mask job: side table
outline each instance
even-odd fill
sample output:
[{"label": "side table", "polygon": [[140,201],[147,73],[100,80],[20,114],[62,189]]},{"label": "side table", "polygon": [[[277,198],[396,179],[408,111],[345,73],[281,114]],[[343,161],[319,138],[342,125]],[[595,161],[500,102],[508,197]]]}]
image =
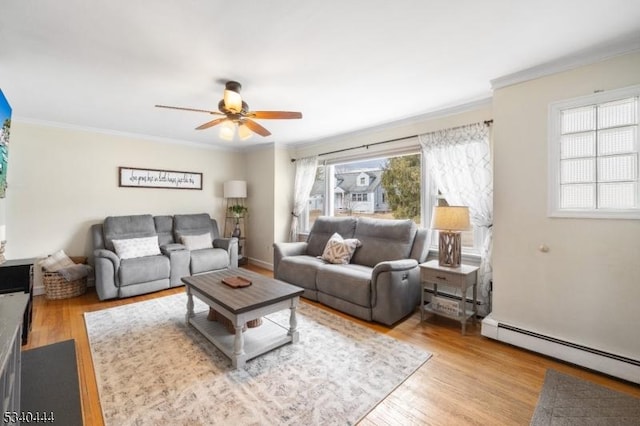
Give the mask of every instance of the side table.
[{"label": "side table", "polygon": [[0,294],[16,292],[23,292],[29,294],[28,302],[25,310],[22,331],[22,345],[28,343],[28,337],[31,326],[33,303],[33,266],[36,262],[38,258],[20,259],[8,260],[0,265]]},{"label": "side table", "polygon": [[[475,322],[477,311],[477,275],[478,267],[467,265],[462,265],[456,268],[446,267],[440,266],[438,260],[435,260],[420,264],[422,290],[421,291],[421,320],[424,320],[425,313],[429,313],[449,318],[461,322],[462,326],[462,334],[464,335],[466,331],[466,323],[470,318]],[[436,309],[432,303],[425,304],[425,293],[427,289],[427,285],[433,285],[433,297],[438,297],[438,285],[444,285],[461,289],[461,299],[458,303],[457,314],[445,312],[441,310]],[[471,310],[467,309],[466,293],[469,287],[473,287],[473,305]]]}]

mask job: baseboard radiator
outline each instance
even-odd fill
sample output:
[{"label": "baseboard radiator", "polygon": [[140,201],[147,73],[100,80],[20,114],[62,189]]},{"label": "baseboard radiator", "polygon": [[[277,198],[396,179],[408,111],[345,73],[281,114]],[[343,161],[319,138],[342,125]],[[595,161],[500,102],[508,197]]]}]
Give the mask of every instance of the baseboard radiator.
[{"label": "baseboard radiator", "polygon": [[502,323],[494,319],[490,315],[482,320],[482,335],[490,338],[574,364],[615,377],[635,383],[640,384],[640,360],[633,359],[565,341]]}]

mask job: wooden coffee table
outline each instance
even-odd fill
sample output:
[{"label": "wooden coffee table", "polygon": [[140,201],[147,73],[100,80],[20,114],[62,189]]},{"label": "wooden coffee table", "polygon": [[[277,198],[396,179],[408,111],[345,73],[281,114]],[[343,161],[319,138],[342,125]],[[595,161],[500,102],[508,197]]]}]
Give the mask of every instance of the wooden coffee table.
[{"label": "wooden coffee table", "polygon": [[[225,270],[182,278],[188,295],[186,321],[194,327],[227,356],[231,359],[234,368],[242,368],[248,360],[288,343],[298,342],[296,311],[303,289],[244,269],[243,268]],[[221,322],[207,320],[207,311],[194,313],[193,295],[232,322],[236,334],[231,334]],[[284,309],[290,309],[289,325],[288,329],[264,317],[261,326],[241,331],[247,322]],[[243,277],[252,281],[252,285],[242,288],[233,288],[221,282],[224,277]]]}]

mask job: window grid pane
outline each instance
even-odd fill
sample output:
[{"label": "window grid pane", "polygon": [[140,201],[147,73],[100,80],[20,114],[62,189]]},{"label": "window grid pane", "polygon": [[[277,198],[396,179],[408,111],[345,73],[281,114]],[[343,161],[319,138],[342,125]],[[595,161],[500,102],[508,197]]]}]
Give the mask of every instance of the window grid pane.
[{"label": "window grid pane", "polygon": [[596,181],[596,163],[595,158],[588,158],[584,159],[573,159],[561,161],[561,184],[572,183],[588,183]]},{"label": "window grid pane", "polygon": [[606,183],[598,185],[598,208],[617,209],[627,209],[638,208],[638,184],[635,182],[624,182],[622,183]]},{"label": "window grid pane", "polygon": [[577,158],[584,157],[594,157],[596,154],[596,132],[586,132],[582,133],[578,133],[561,136],[561,159]]},{"label": "window grid pane", "polygon": [[575,133],[576,132],[592,131],[596,129],[596,106],[589,106],[587,107],[575,108],[562,111],[561,116],[561,134]]},{"label": "window grid pane", "polygon": [[624,127],[598,131],[598,136],[597,149],[598,155],[610,155],[637,152],[637,126]]},{"label": "window grid pane", "polygon": [[638,123],[638,97],[626,99],[605,103],[598,106],[598,128],[603,129],[613,127],[630,125]]},{"label": "window grid pane", "polygon": [[622,155],[603,157],[598,157],[598,177],[597,179],[599,183],[626,181],[633,181],[637,180],[637,173],[638,163],[636,154],[632,154],[630,155]]},{"label": "window grid pane", "polygon": [[595,197],[596,184],[570,184],[568,185],[561,185],[561,197],[560,206],[564,209],[592,209],[596,208]]}]

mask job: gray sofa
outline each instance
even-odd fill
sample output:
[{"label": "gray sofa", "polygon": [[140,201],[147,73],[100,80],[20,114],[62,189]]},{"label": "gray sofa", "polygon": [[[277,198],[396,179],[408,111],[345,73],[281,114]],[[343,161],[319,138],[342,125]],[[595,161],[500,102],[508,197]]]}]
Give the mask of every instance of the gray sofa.
[{"label": "gray sofa", "polygon": [[[305,288],[303,296],[359,318],[391,325],[414,312],[420,300],[420,274],[418,264],[425,261],[428,253],[427,240],[427,230],[419,229],[413,221],[346,217],[319,217],[314,223],[306,242],[274,243],[274,278]],[[330,264],[321,259],[326,243],[335,231],[345,238],[357,238],[362,244],[355,252],[349,264]]]},{"label": "gray sofa", "polygon": [[[182,285],[181,277],[227,268],[236,268],[238,264],[238,247],[236,238],[220,238],[216,221],[207,214],[197,214],[166,216],[138,215],[107,217],[102,224],[95,224],[91,228],[95,274],[95,285],[100,300],[128,297]],[[119,258],[113,242],[156,236],[158,237],[159,254],[130,258]],[[210,234],[211,242],[210,247],[189,250],[181,241],[183,236],[198,236],[206,233]]]}]

